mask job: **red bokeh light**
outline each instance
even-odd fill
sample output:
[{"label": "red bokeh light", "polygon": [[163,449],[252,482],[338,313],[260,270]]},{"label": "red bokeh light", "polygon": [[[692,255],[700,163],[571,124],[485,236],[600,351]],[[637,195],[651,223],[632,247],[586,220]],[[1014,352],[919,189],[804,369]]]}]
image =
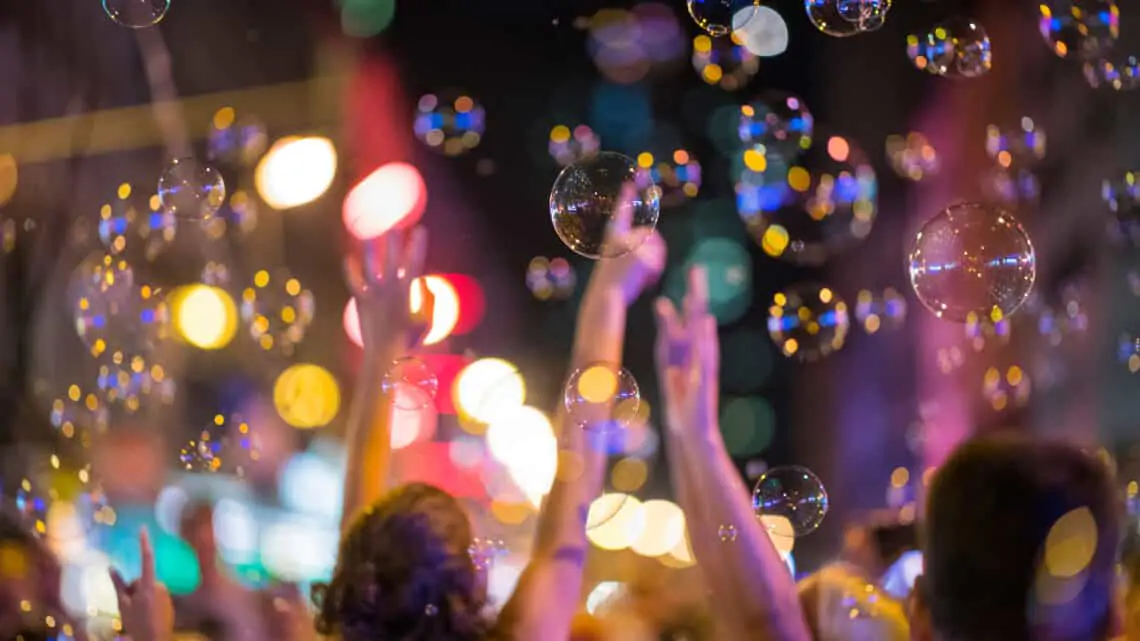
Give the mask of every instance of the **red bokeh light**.
[{"label": "red bokeh light", "polygon": [[427,203],[427,190],[421,174],[414,166],[400,161],[381,166],[355,186],[344,200],[343,219],[346,229],[358,240],[373,239],[396,227],[406,228],[416,224],[422,216]]}]

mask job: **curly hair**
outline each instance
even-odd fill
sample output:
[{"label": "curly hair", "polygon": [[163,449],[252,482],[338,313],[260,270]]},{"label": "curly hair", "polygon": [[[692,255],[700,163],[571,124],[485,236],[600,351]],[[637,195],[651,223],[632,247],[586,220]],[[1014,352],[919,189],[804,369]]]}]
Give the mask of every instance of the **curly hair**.
[{"label": "curly hair", "polygon": [[316,628],[321,635],[338,637],[344,641],[483,641],[490,635],[484,584],[468,551],[473,540],[470,522],[458,501],[444,490],[418,482],[397,487],[357,517],[342,537],[331,582],[313,587],[313,601],[317,609]]}]

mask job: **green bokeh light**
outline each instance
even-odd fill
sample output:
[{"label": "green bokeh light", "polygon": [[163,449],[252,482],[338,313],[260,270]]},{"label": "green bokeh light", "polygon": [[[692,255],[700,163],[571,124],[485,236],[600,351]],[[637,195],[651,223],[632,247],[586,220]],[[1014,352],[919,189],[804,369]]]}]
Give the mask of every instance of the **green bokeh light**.
[{"label": "green bokeh light", "polygon": [[353,37],[366,38],[380,34],[390,25],[395,15],[396,8],[395,0],[340,0],[342,29],[345,34]]},{"label": "green bokeh light", "polygon": [[721,430],[726,447],[731,455],[742,458],[759,454],[769,447],[774,436],[775,426],[775,414],[773,408],[765,399],[758,397],[737,397],[727,399],[721,407],[720,422]]}]

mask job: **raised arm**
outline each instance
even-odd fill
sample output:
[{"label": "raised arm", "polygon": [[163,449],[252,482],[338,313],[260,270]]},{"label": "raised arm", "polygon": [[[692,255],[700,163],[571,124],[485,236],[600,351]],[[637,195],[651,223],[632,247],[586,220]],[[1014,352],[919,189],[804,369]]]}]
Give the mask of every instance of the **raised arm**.
[{"label": "raised arm", "polygon": [[[658,325],[657,354],[659,381],[663,389],[667,443],[673,483],[687,520],[693,550],[712,595],[710,601],[722,632],[737,638],[748,638],[760,641],[810,641],[793,578],[752,509],[748,491],[722,440],[718,419],[719,389],[719,346],[716,320],[708,311],[708,279],[702,268],[694,268],[688,276],[688,290],[681,315],[667,299],[658,299],[656,308]],[[733,535],[724,535],[731,526]]]},{"label": "raised arm", "polygon": [[[607,457],[600,435],[573,424],[560,409],[556,422],[560,446],[559,471],[539,517],[537,536],[531,562],[523,573],[516,591],[500,615],[499,632],[514,641],[565,641],[570,635],[571,622],[579,604],[587,545],[585,534],[589,505],[602,491]],[[627,308],[649,284],[655,282],[665,264],[665,244],[655,232],[633,252],[617,259],[603,260],[596,265],[580,307],[571,361],[572,369],[599,362],[618,368],[621,363]],[[630,242],[629,217],[618,219],[610,231],[610,242]]]},{"label": "raised arm", "polygon": [[[346,278],[357,303],[363,346],[363,357],[349,411],[345,445],[347,456],[342,517],[342,531],[362,509],[373,503],[385,493],[390,461],[390,438],[391,402],[382,389],[383,377],[396,359],[404,355],[415,335],[430,320],[433,303],[430,293],[420,280],[427,243],[426,230],[417,227],[409,233],[399,230],[390,231],[383,237],[365,244],[361,258],[346,261]],[[418,283],[419,296],[410,296],[413,281]]]}]

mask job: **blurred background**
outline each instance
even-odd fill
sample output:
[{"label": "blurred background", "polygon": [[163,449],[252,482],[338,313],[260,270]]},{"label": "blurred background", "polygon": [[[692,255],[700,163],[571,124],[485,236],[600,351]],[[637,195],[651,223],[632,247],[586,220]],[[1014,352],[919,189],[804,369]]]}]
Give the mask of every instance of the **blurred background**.
[{"label": "blurred background", "polygon": [[[1010,427],[1074,436],[1115,455],[1126,480],[1134,464],[1135,373],[1140,370],[1140,267],[1135,250],[1134,93],[1140,5],[1121,0],[1115,64],[1062,55],[1037,3],[907,2],[890,9],[882,28],[845,39],[819,32],[795,0],[766,3],[739,32],[714,40],[703,33],[681,2],[337,0],[175,0],[154,29],[124,29],[93,0],[0,1],[0,436],[4,501],[33,517],[66,564],[65,601],[77,612],[109,615],[115,606],[106,566],[137,567],[134,533],[144,523],[155,533],[160,575],[174,593],[191,594],[202,580],[201,558],[183,524],[191,506],[211,505],[212,544],[225,566],[248,587],[309,583],[328,577],[336,554],[344,456],[340,442],[361,349],[341,265],[358,241],[401,219],[420,217],[431,234],[427,281],[437,305],[431,334],[400,374],[422,394],[394,408],[395,481],[432,481],[469,502],[480,536],[497,542],[491,589],[501,600],[525,563],[538,504],[553,478],[555,458],[540,456],[563,387],[577,304],[593,263],[569,251],[552,232],[547,200],[560,168],[607,149],[628,155],[663,187],[659,228],[670,249],[661,291],[677,299],[686,265],[706,263],[722,342],[722,431],[743,475],[754,481],[771,466],[795,463],[815,471],[830,495],[831,513],[817,532],[782,547],[792,571],[810,571],[840,550],[846,527],[886,508],[896,522],[912,522],[927,473],[958,439],[975,430]],[[591,599],[598,604],[647,563],[672,573],[692,567],[681,510],[672,503],[658,423],[649,297],[631,310],[625,360],[640,399],[637,417],[614,443],[602,524],[592,530]],[[905,258],[919,226],[955,200],[1001,201],[1023,224],[1036,246],[1037,279],[1027,303],[1013,317],[946,323],[926,311],[912,293]],[[767,159],[740,148],[740,109],[759,100],[809,114],[831,158],[859,176],[866,202],[856,225],[770,234],[753,226],[748,175],[764,172]],[[984,25],[994,62],[978,77],[957,80],[924,72],[906,37],[953,18]],[[158,200],[156,183],[173,157],[205,161],[224,178],[227,193],[216,216],[204,222],[174,215]],[[835,323],[813,333],[772,323],[801,302]]]}]

